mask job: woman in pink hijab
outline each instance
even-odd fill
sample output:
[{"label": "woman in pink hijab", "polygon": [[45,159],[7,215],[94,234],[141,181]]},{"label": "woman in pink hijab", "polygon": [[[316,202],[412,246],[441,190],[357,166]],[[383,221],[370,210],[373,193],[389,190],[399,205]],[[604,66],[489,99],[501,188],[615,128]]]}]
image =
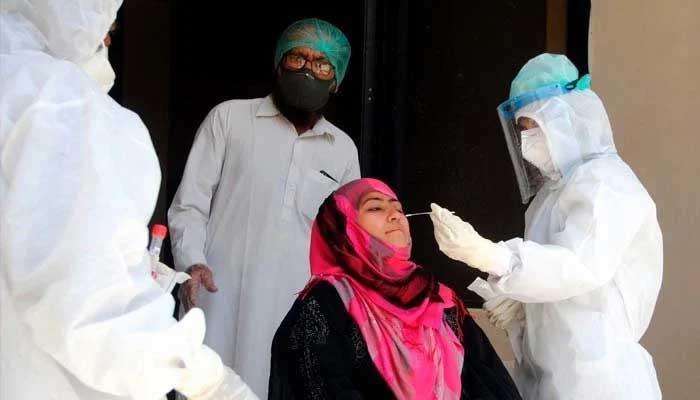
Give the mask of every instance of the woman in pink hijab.
[{"label": "woman in pink hijab", "polygon": [[437,282],[431,273],[410,260],[411,240],[409,225],[397,197],[391,189],[381,181],[365,178],[348,183],[327,198],[320,209],[312,231],[310,257],[312,278],[280,326],[273,341],[269,399],[399,399],[404,400],[521,399],[513,382],[484,334],[475,323],[452,290]]}]

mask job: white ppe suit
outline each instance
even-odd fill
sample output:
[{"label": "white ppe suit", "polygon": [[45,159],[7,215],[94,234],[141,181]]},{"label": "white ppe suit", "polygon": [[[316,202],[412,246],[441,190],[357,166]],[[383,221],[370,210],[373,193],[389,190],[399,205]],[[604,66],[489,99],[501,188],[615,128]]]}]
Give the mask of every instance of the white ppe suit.
[{"label": "white ppe suit", "polygon": [[510,271],[500,276],[490,275],[487,282],[478,278],[469,288],[487,299],[502,296],[525,303],[525,322],[513,321],[508,332],[517,360],[516,380],[525,399],[558,400],[657,399],[661,397],[652,358],[639,343],[650,322],[662,281],[662,236],[657,220],[655,204],[633,172],[617,154],[609,121],[601,101],[592,90],[575,90],[569,93],[529,104],[517,112],[517,117],[528,117],[536,121],[546,137],[552,160],[559,176],[549,180],[539,191],[526,212],[526,227],[524,239],[517,238],[501,244],[511,251]]},{"label": "white ppe suit", "polygon": [[218,356],[202,344],[205,328],[202,310],[195,309],[178,323],[172,316],[174,305],[173,297],[162,290],[150,276],[150,261],[146,252],[148,236],[147,225],[155,204],[160,178],[157,159],[147,131],[138,116],[116,104],[79,66],[95,54],[114,19],[121,0],[2,0],[0,8],[0,398],[16,400],[58,399],[75,400],[158,399],[175,387],[199,399],[219,399],[224,397],[208,396],[228,384],[229,399],[255,398],[237,378],[227,374]]}]

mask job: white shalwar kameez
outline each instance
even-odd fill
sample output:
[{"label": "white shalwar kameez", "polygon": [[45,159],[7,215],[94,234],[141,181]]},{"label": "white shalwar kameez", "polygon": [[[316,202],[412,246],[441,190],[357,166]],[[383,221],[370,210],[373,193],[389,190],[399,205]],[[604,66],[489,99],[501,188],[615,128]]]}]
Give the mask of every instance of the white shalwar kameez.
[{"label": "white shalwar kameez", "polygon": [[358,178],[360,174],[356,146],[346,134],[323,118],[309,131],[298,135],[292,123],[282,116],[269,96],[261,99],[227,101],[215,107],[201,125],[190,153],[184,175],[168,214],[176,268],[183,269],[198,263],[206,264],[212,269],[218,292],[200,291],[198,306],[204,310],[208,324],[205,342],[221,356],[224,362],[236,370],[261,398],[266,398],[270,364],[270,348],[275,331],[309,278],[309,245],[311,224],[323,200],[342,184]]}]

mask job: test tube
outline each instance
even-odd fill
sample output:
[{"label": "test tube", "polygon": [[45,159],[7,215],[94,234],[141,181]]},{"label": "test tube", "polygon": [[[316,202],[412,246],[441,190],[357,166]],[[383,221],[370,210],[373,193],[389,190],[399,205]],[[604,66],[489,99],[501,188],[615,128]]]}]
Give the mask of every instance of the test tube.
[{"label": "test tube", "polygon": [[148,251],[151,256],[159,262],[161,250],[164,238],[167,236],[167,227],[163,225],[159,224],[155,224],[152,228],[151,233],[151,239]]}]

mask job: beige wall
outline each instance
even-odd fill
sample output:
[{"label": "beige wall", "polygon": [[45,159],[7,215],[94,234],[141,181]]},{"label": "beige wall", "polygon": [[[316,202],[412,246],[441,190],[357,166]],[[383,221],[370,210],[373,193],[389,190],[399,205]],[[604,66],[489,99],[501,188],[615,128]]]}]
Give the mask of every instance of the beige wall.
[{"label": "beige wall", "polygon": [[700,89],[700,0],[593,0],[591,17],[590,64],[593,80],[593,88],[603,99],[611,119],[619,152],[637,173],[656,201],[664,237],[665,260],[664,282],[654,318],[643,342],[654,358],[665,399],[700,399]]}]

